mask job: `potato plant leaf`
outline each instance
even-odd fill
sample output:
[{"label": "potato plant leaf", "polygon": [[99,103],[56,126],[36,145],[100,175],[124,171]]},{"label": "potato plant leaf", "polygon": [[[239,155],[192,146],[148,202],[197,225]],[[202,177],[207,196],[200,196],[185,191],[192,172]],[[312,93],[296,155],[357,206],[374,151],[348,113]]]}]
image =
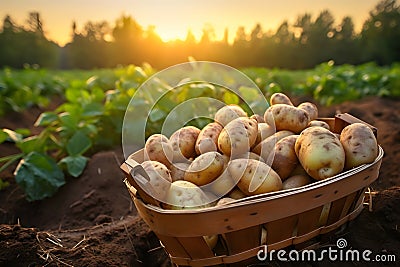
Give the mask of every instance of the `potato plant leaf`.
[{"label": "potato plant leaf", "polygon": [[83,131],[79,130],[80,131],[75,132],[73,136],[68,140],[66,147],[67,151],[70,156],[76,156],[81,155],[87,151],[92,145],[92,143],[90,139]]},{"label": "potato plant leaf", "polygon": [[79,177],[82,173],[87,163],[88,159],[89,158],[79,155],[75,156],[68,156],[64,158],[59,162],[62,164],[66,164],[68,172],[68,173],[74,177]]},{"label": "potato plant leaf", "polygon": [[44,154],[36,152],[31,152],[21,160],[16,169],[15,176],[16,181],[23,189],[25,191],[27,200],[32,201],[43,199],[52,196],[58,189],[60,187],[65,184],[64,174],[57,164],[54,159]]}]

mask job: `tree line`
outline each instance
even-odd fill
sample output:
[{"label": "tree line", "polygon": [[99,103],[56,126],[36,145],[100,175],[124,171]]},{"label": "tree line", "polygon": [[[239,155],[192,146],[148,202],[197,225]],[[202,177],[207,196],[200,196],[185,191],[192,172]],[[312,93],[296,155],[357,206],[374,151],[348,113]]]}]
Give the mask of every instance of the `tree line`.
[{"label": "tree line", "polygon": [[329,10],[322,11],[315,18],[309,13],[299,15],[293,24],[284,20],[274,32],[264,30],[260,24],[256,24],[248,34],[243,26],[237,29],[233,43],[228,43],[228,30],[220,41],[215,38],[214,29],[210,26],[204,27],[201,39],[197,41],[190,30],[185,40],[163,42],[152,25],[145,29],[130,16],[123,16],[118,18],[113,28],[107,21],[87,22],[80,31],[74,22],[71,28],[72,36],[71,41],[63,47],[46,38],[40,14],[36,12],[30,13],[26,25],[21,26],[14,23],[10,15],[5,17],[0,35],[0,67],[22,68],[27,64],[50,68],[74,69],[111,68],[120,65],[150,63],[153,67],[160,68],[187,61],[189,56],[199,60],[207,60],[219,62],[238,67],[254,66],[259,67],[297,69],[311,68],[322,62],[334,60],[336,64],[357,64],[373,61],[380,65],[387,65],[400,60],[400,8],[396,0],[382,0],[370,11],[369,16],[365,21],[360,32],[356,33],[352,17],[344,17],[339,23],[335,23],[335,18]]}]

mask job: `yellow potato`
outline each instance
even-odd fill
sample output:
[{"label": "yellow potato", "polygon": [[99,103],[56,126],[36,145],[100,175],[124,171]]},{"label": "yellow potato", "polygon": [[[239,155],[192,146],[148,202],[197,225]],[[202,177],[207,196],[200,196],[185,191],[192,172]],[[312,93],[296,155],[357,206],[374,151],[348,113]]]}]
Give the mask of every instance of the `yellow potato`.
[{"label": "yellow potato", "polygon": [[234,156],[232,156],[232,159],[240,159],[238,158],[247,159],[253,159],[258,160],[264,162],[265,162],[263,158],[259,155],[253,152],[247,152],[245,153],[240,155]]},{"label": "yellow potato", "polygon": [[308,113],[310,120],[310,121],[315,120],[318,118],[318,109],[316,105],[310,102],[303,102],[297,107],[300,109],[302,109]]},{"label": "yellow potato", "polygon": [[141,165],[148,175],[150,179],[148,185],[147,183],[148,188],[146,188],[152,197],[160,200],[165,198],[167,194],[171,184],[172,180],[169,169],[163,164],[159,162],[155,161],[144,161]]},{"label": "yellow potato", "polygon": [[252,152],[256,153],[256,154],[260,155],[261,158],[263,158],[264,162],[270,165],[272,164],[274,155],[272,152],[274,152],[274,148],[277,142],[282,139],[288,136],[293,135],[294,135],[294,133],[290,131],[282,130],[284,131],[280,131],[265,139],[256,146],[253,148]]},{"label": "yellow potato", "polygon": [[305,110],[292,106],[284,104],[276,104],[269,107],[266,111],[264,115],[264,119],[267,123],[271,125],[275,125],[276,131],[287,130],[291,131],[297,134],[307,127],[308,123],[310,122],[310,118],[308,114]]},{"label": "yellow potato", "polygon": [[209,206],[210,200],[206,194],[202,191],[200,187],[188,181],[179,180],[172,183],[168,191],[167,196],[166,203],[163,203],[163,207],[167,209],[179,210],[184,209],[195,209],[207,207]]},{"label": "yellow potato", "polygon": [[311,178],[307,175],[296,175],[288,178],[284,181],[283,182],[283,189],[288,189],[297,188],[308,184],[313,182],[312,178]]},{"label": "yellow potato", "polygon": [[223,169],[225,162],[223,157],[220,153],[216,152],[207,152],[195,158],[188,168],[185,173],[184,180],[188,181],[200,186],[210,183],[222,174]]},{"label": "yellow potato", "polygon": [[348,169],[364,164],[372,163],[378,155],[378,146],[377,141],[371,128],[366,125],[362,123],[354,123],[345,127],[342,131],[340,135],[340,142],[342,143],[345,153],[346,157],[345,168]]},{"label": "yellow potato", "polygon": [[147,140],[145,144],[144,153],[145,160],[149,160],[156,161],[160,162],[167,166],[169,166],[173,159],[173,150],[168,138],[165,136],[161,134],[152,134]]},{"label": "yellow potato", "polygon": [[228,197],[233,199],[236,200],[247,197],[245,193],[244,193],[237,187],[235,187],[228,195]]},{"label": "yellow potato", "polygon": [[262,162],[252,159],[235,159],[230,162],[227,167],[229,172],[234,180],[239,179],[239,181],[237,185],[242,192],[249,196],[281,190],[282,188],[282,183],[281,179],[277,173],[270,167],[266,164]]},{"label": "yellow potato", "polygon": [[219,198],[224,196],[228,194],[235,186],[237,182],[238,181],[234,181],[227,170],[224,170],[221,175],[214,180],[206,186],[205,190],[210,190],[213,194]]},{"label": "yellow potato", "polygon": [[208,124],[201,130],[201,131],[196,141],[195,148],[197,155],[202,154],[207,152],[216,151],[217,151],[217,147],[218,137],[223,128],[219,123],[213,122]]},{"label": "yellow potato", "polygon": [[221,132],[218,138],[218,149],[226,155],[238,155],[243,154],[250,151],[250,149],[256,141],[257,133],[258,130],[256,121],[247,117],[240,117],[228,123]]},{"label": "yellow potato", "polygon": [[345,153],[342,145],[338,138],[330,131],[322,127],[315,126],[305,129],[300,135],[296,141],[295,148],[296,153],[301,164],[307,173],[313,178],[319,180],[325,179],[333,176],[339,173],[343,170],[345,162]]},{"label": "yellow potato", "polygon": [[173,158],[174,162],[184,162],[188,159],[196,156],[195,144],[200,133],[200,129],[193,126],[186,126],[174,132],[169,139],[174,153]]},{"label": "yellow potato", "polygon": [[217,111],[214,117],[214,121],[219,123],[220,124],[224,127],[230,122],[235,119],[239,117],[247,117],[247,114],[240,106],[232,104],[233,105],[228,105],[221,108]]},{"label": "yellow potato", "polygon": [[297,156],[294,149],[295,143],[299,135],[291,135],[286,137],[285,137],[278,141],[275,145],[273,149],[272,154],[274,155],[273,162],[271,167],[275,170],[282,180],[286,179],[294,169],[297,166],[298,162]]},{"label": "yellow potato", "polygon": [[271,106],[277,104],[284,104],[288,105],[293,106],[293,104],[290,99],[289,97],[282,93],[274,93],[270,98],[270,104]]}]

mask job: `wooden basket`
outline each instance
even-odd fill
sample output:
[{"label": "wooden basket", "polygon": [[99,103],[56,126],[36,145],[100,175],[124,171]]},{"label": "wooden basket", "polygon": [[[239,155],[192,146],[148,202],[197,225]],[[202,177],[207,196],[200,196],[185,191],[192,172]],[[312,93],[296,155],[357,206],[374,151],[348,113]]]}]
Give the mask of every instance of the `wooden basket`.
[{"label": "wooden basket", "polygon": [[[258,195],[237,200],[226,205],[195,210],[166,210],[159,207],[158,203],[144,192],[136,183],[136,174],[144,171],[140,164],[143,160],[143,149],[129,156],[131,162],[126,162],[120,166],[128,178],[125,181],[139,214],[159,238],[174,264],[181,266],[245,266],[250,263],[257,262],[257,253],[268,247],[268,251],[280,249],[295,245],[303,245],[321,235],[331,232],[347,222],[354,219],[362,211],[364,195],[368,186],[378,178],[384,150],[379,146],[379,154],[374,162],[357,167],[330,178],[298,188]],[[333,118],[320,119],[329,123],[333,132],[340,133],[343,128],[349,124],[361,121],[348,114],[341,114]],[[212,251],[209,247],[202,236],[218,235],[219,239],[217,247]],[[266,244],[262,244],[261,233],[263,228],[267,231]],[[370,126],[376,135],[376,128]]]}]

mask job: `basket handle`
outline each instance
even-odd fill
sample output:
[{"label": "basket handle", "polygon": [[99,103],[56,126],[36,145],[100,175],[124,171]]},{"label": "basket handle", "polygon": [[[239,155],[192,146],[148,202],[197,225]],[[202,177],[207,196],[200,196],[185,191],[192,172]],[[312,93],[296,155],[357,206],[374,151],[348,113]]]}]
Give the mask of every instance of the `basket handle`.
[{"label": "basket handle", "polygon": [[135,197],[140,197],[146,203],[151,204],[155,206],[160,207],[160,202],[146,192],[143,188],[148,188],[152,192],[152,187],[150,183],[150,177],[144,169],[142,165],[136,161],[130,158],[128,158],[124,163],[125,167],[121,167],[127,175],[127,179],[129,184],[135,188],[138,194],[134,194]]}]

